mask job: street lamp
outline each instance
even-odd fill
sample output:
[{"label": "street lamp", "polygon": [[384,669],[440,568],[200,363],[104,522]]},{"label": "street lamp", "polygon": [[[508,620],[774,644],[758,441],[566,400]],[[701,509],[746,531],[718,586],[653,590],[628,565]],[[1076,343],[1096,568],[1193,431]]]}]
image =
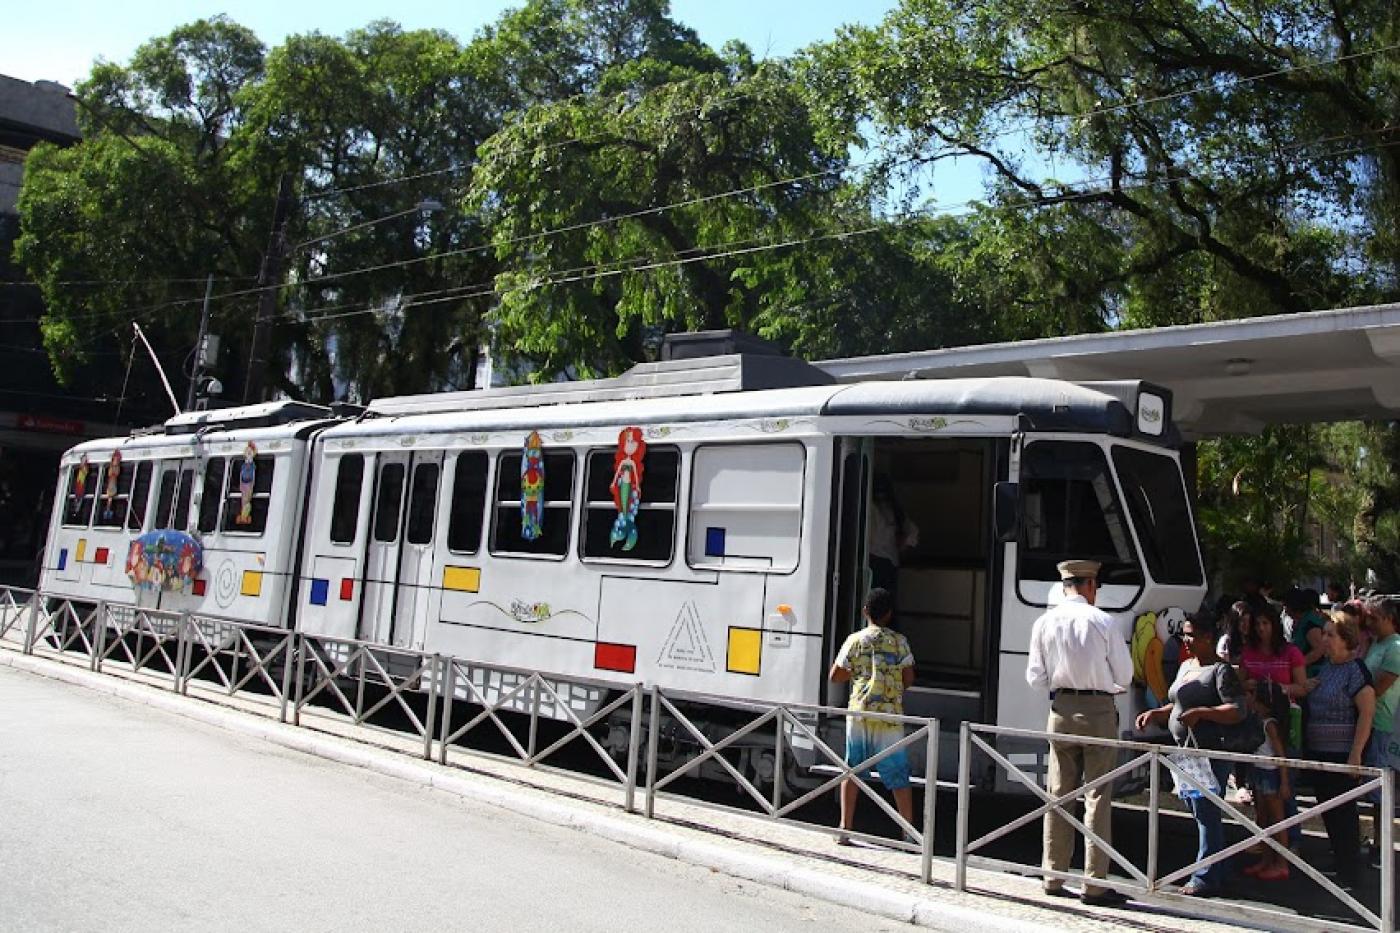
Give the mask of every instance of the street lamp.
[{"label": "street lamp", "polygon": [[433,198],[425,198],[410,208],[357,224],[287,247],[285,243],[285,223],[291,207],[291,175],[284,175],[280,185],[272,238],[258,281],[260,292],[259,307],[253,334],[243,400],[245,404],[259,401],[263,393],[272,326],[276,308],[276,287],[281,281],[283,261],[290,252],[314,245],[351,232],[363,229],[415,213],[432,213],[446,209],[442,202]]}]

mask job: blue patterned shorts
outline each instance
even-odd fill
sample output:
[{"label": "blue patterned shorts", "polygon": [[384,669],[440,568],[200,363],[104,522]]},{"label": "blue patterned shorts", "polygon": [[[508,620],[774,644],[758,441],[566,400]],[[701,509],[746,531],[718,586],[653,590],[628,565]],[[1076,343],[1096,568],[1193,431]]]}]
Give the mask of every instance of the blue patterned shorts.
[{"label": "blue patterned shorts", "polygon": [[[845,759],[848,766],[856,766],[900,741],[905,736],[902,724],[864,719],[854,715],[848,720]],[[907,749],[901,748],[881,759],[873,765],[884,785],[892,791],[911,786],[910,771]]]}]

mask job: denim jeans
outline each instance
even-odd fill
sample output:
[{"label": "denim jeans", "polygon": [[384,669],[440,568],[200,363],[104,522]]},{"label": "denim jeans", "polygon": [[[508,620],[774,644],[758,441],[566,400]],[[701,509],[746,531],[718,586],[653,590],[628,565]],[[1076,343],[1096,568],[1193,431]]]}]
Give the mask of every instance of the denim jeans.
[{"label": "denim jeans", "polygon": [[[1198,826],[1199,843],[1196,861],[1202,860],[1225,848],[1225,843],[1222,812],[1218,806],[1203,796],[1188,797],[1186,801]],[[1227,859],[1196,870],[1191,877],[1191,883],[1218,891],[1223,885],[1227,872]],[[1231,762],[1211,760],[1211,767],[1223,795],[1231,768]]]}]

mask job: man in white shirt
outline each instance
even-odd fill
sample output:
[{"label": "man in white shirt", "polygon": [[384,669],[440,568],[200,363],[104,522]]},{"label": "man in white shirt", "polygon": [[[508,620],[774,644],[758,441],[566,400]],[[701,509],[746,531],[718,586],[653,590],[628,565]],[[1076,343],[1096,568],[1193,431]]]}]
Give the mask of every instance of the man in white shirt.
[{"label": "man in white shirt", "polygon": [[[1032,631],[1026,678],[1031,686],[1049,691],[1051,706],[1047,731],[1057,734],[1117,739],[1118,719],[1114,696],[1128,689],[1133,671],[1131,657],[1110,616],[1095,607],[1099,561],[1071,560],[1057,565],[1066,597],[1036,620]],[[1065,795],[1109,772],[1117,764],[1116,748],[1052,740],[1050,744],[1049,793],[1054,797]],[[1075,829],[1051,811],[1043,819],[1043,867],[1053,872],[1067,872],[1074,845]],[[1117,906],[1128,900],[1121,893],[1090,884],[1089,879],[1105,879],[1109,860],[1106,853],[1093,844],[1087,845],[1083,902],[1092,906]],[[1086,825],[1106,843],[1111,843],[1111,781],[1084,793]],[[1069,896],[1060,878],[1047,875],[1043,883],[1046,894]]]}]

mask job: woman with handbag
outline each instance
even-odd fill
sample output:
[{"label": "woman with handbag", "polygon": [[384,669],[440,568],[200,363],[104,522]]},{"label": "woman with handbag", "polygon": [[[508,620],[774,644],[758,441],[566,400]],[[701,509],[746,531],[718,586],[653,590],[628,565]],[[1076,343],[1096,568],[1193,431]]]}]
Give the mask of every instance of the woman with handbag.
[{"label": "woman with handbag", "polygon": [[[1184,663],[1168,693],[1169,704],[1140,714],[1136,721],[1137,731],[1145,731],[1149,726],[1165,724],[1179,745],[1220,750],[1233,743],[1232,728],[1242,723],[1246,716],[1244,689],[1233,667],[1220,659],[1217,653],[1218,619],[1201,615],[1185,621],[1181,637],[1183,644],[1191,653],[1191,660]],[[1186,787],[1181,792],[1198,825],[1199,843],[1197,861],[1201,861],[1226,847],[1220,809],[1198,789]],[[1221,892],[1227,869],[1224,861],[1197,870],[1178,893],[1189,896],[1210,896]],[[1231,768],[1229,761],[1211,760],[1209,765],[1214,781],[1213,791],[1218,794],[1225,788]]]},{"label": "woman with handbag", "polygon": [[[1305,745],[1310,757],[1318,761],[1361,766],[1372,727],[1376,698],[1371,675],[1364,662],[1355,657],[1360,632],[1354,620],[1339,613],[1335,619],[1326,623],[1322,635],[1324,662],[1318,673],[1316,686],[1309,695]],[[1359,865],[1360,831],[1357,803],[1353,800],[1325,811],[1322,815],[1334,856],[1335,873],[1342,882],[1351,882],[1357,878]],[[1314,785],[1320,806],[1357,786],[1357,778],[1348,774],[1314,771]]]}]

